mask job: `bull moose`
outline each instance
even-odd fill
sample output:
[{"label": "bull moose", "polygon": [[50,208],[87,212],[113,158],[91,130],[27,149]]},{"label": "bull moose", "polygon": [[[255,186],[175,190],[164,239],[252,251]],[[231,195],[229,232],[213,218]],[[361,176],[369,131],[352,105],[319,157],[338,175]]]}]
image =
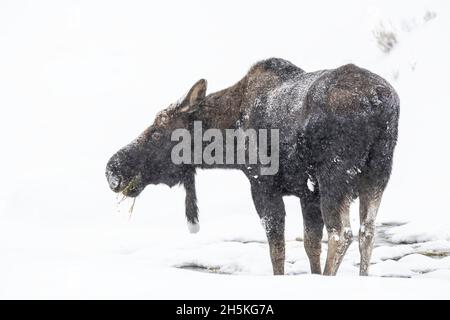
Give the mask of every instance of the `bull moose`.
[{"label": "bull moose", "polygon": [[[328,234],[328,247],[324,275],[335,275],[353,238],[350,226],[349,209],[351,202],[359,196],[360,229],[359,233],[360,275],[368,275],[375,230],[375,220],[382,196],[390,176],[398,131],[399,98],[392,86],[378,75],[352,64],[348,64],[335,69],[306,72],[284,59],[272,58],[255,63],[241,80],[229,88],[206,95],[207,82],[203,79],[194,84],[185,96],[158,114],[153,124],[134,140],[111,157],[106,168],[106,176],[111,190],[129,197],[137,197],[147,185],[161,183],[171,186],[182,184],[186,191],[185,205],[187,222],[192,232],[198,231],[198,212],[195,185],[196,168],[229,168],[242,170],[250,182],[253,201],[266,232],[274,275],[284,274],[285,251],[285,212],[283,196],[292,195],[299,197],[304,221],[304,247],[310,262],[311,273],[322,274],[320,261],[322,236],[324,225]],[[215,163],[174,163],[170,155],[177,142],[172,139],[172,132],[177,129],[194,130],[194,123],[201,123],[203,129],[275,129],[279,131],[279,168],[275,174],[259,175],[262,164],[237,163],[233,164]]]}]

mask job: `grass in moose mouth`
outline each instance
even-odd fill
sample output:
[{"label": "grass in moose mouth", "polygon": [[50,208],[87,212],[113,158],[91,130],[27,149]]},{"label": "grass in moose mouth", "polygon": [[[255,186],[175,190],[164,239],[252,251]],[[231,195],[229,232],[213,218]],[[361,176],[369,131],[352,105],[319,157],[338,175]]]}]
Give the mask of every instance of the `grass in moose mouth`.
[{"label": "grass in moose mouth", "polygon": [[[138,179],[136,177],[132,179],[120,194],[122,195],[122,200],[121,198],[118,202],[118,206],[119,205],[126,199],[131,198],[127,196],[131,190],[135,187]],[[132,202],[130,207],[128,211],[129,213],[129,218],[131,218],[134,208],[136,200],[136,197],[132,197]]]}]

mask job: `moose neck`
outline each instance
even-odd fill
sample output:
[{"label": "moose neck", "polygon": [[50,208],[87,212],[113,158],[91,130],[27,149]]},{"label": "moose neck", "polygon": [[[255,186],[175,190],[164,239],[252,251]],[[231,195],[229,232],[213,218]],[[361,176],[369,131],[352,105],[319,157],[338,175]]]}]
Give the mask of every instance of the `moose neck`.
[{"label": "moose neck", "polygon": [[202,121],[204,129],[208,129],[212,128],[219,129],[224,129],[235,128],[238,121],[241,117],[242,112],[241,105],[245,91],[246,82],[244,78],[233,86],[206,96],[200,105],[200,109],[196,116],[196,121]]},{"label": "moose neck", "polygon": [[[222,130],[236,127],[236,123],[241,117],[242,112],[241,107],[242,98],[245,91],[245,78],[233,86],[206,96],[204,100],[200,103],[200,108],[195,114],[193,121],[201,121],[203,129],[218,129]],[[185,208],[185,212],[190,232],[197,232],[199,227],[198,220],[199,222],[197,202],[195,187],[195,168],[199,165],[194,165],[186,174],[183,183],[186,191]],[[201,164],[200,167],[208,167]],[[193,123],[191,129],[194,129]]]}]

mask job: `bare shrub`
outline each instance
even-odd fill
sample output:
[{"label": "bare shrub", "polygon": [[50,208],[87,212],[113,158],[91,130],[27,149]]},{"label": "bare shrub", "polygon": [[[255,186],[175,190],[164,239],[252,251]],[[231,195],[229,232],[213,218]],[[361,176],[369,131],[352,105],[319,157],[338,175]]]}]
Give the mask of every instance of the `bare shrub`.
[{"label": "bare shrub", "polygon": [[386,28],[383,23],[380,23],[377,28],[373,31],[373,34],[377,42],[377,45],[381,51],[385,53],[389,53],[395,46],[398,42],[396,34],[393,31]]},{"label": "bare shrub", "polygon": [[424,21],[427,22],[433,19],[437,16],[437,13],[433,11],[428,10],[428,12],[427,10],[424,16]]}]

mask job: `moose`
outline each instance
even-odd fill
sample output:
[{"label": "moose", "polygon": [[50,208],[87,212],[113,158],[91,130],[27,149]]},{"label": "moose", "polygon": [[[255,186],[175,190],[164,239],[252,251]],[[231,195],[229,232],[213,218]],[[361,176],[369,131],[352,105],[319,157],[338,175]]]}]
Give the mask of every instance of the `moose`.
[{"label": "moose", "polygon": [[[324,225],[328,234],[328,249],[323,275],[335,275],[353,238],[349,216],[349,208],[352,201],[359,197],[360,227],[359,231],[360,275],[367,277],[374,240],[376,214],[390,176],[398,132],[399,98],[392,86],[378,75],[351,63],[334,69],[306,72],[288,61],[277,58],[270,58],[254,64],[243,78],[231,87],[206,95],[207,83],[203,78],[195,83],[185,96],[158,114],[153,124],[134,140],[111,157],[106,167],[106,177],[111,189],[128,197],[136,197],[150,184],[183,185],[186,191],[185,212],[190,232],[199,231],[195,176],[197,168],[228,168],[241,170],[249,179],[253,201],[267,236],[274,275],[284,275],[285,249],[285,212],[283,196],[291,195],[299,197],[304,224],[304,247],[309,260],[312,274],[322,274],[320,259]],[[194,130],[194,122],[201,122],[203,129],[279,129],[279,170],[273,175],[259,175],[262,164],[184,163],[175,164],[171,159],[171,151],[176,144],[170,135],[177,129]]]}]

